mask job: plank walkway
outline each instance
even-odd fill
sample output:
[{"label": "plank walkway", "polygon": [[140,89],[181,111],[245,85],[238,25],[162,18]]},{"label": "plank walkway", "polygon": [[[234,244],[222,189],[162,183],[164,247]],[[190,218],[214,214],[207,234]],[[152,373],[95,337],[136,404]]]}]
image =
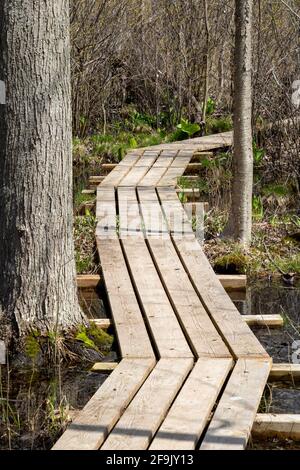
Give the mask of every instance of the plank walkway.
[{"label": "plank walkway", "polygon": [[230,146],[232,142],[232,132],[130,151],[125,157],[98,186],[96,213],[97,221],[96,238],[104,279],[120,349],[121,361],[53,447],[56,450],[177,450],[244,449],[247,444],[262,395],[272,367],[270,358],[239,313],[214,273],[195,236],[190,223],[176,193],[177,178],[184,174],[195,153]]}]

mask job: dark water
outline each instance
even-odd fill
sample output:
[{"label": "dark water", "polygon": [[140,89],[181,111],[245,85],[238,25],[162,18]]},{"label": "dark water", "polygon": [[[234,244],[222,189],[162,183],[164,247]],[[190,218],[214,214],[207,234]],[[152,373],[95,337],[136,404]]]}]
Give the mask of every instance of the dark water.
[{"label": "dark water", "polygon": [[[288,286],[279,281],[275,283],[266,281],[262,281],[249,285],[244,299],[241,299],[235,302],[239,310],[243,314],[278,314],[282,315],[285,321],[283,328],[252,327],[253,331],[273,359],[274,363],[287,363],[300,362],[300,282],[294,286]],[[264,396],[261,402],[259,412],[276,413],[300,414],[300,382],[296,383],[286,382],[272,382],[267,385]],[[266,440],[256,439],[249,442],[248,448],[256,450],[265,449],[281,450],[286,449],[300,449],[300,442],[295,442],[291,440],[282,440],[275,438],[271,438]]]},{"label": "dark water", "polygon": [[237,307],[242,314],[252,314],[257,315],[262,314],[266,315],[271,314],[279,314],[283,316],[285,323],[283,328],[270,329],[266,327],[253,327],[252,329],[262,344],[273,359],[274,362],[293,362],[293,355],[298,348],[297,343],[300,339],[300,282],[293,286],[288,286],[279,281],[277,282],[260,281],[249,285],[244,299],[239,301],[235,302]]},{"label": "dark water", "polygon": [[[87,402],[109,375],[90,372],[90,368],[70,367],[66,368],[62,367],[40,372],[33,367],[27,370],[10,371],[2,365],[0,385],[0,449],[49,449],[57,439],[66,423],[66,417],[72,418]],[[266,327],[252,328],[275,362],[292,362],[295,341],[300,340],[300,285],[289,287],[279,282],[270,284],[267,280],[249,285],[246,293],[234,294],[236,304],[242,314],[282,314],[286,320],[283,328],[270,329]],[[260,412],[279,413],[300,413],[300,384],[282,383],[270,383],[267,387],[260,408]],[[101,288],[97,290],[81,290],[79,294],[81,306],[87,315],[94,318],[104,318],[110,315],[105,293]],[[300,448],[300,444],[273,439],[268,441],[251,441],[248,448],[259,449],[286,449]],[[114,346],[112,351],[102,360],[106,362],[118,360],[118,347]]]}]

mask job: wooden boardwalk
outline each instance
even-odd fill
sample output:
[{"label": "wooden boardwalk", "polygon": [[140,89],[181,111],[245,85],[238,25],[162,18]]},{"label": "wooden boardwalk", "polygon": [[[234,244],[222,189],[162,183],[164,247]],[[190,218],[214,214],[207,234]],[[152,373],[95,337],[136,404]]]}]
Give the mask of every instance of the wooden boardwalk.
[{"label": "wooden boardwalk", "polygon": [[98,222],[96,233],[98,250],[122,359],[119,364],[56,443],[53,449],[138,450],[244,449],[248,441],[260,401],[272,366],[270,358],[239,313],[214,273],[195,236],[189,221],[176,193],[177,178],[183,175],[195,152],[230,146],[232,142],[232,133],[225,133],[191,140],[131,151],[98,186],[96,214]]}]

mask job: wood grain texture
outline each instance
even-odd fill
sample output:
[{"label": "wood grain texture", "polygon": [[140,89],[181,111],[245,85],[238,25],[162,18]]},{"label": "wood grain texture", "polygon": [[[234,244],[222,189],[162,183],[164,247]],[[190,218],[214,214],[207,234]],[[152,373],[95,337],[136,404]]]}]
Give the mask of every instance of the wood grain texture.
[{"label": "wood grain texture", "polygon": [[196,357],[231,357],[230,353],[203,306],[188,277],[187,273],[182,265],[171,240],[157,240],[150,238],[149,245],[156,265],[178,318],[193,351]]},{"label": "wood grain texture", "polygon": [[271,328],[275,328],[282,327],[284,324],[284,320],[282,316],[278,314],[269,314],[265,315],[242,315],[241,318],[250,326],[263,326]]},{"label": "wood grain texture", "polygon": [[155,364],[155,359],[123,359],[118,366],[105,381],[86,405],[75,420],[70,424],[65,432],[53,447],[53,450],[98,450],[113,427],[118,420],[153,368]]},{"label": "wood grain texture", "polygon": [[167,412],[193,365],[193,359],[161,359],[128,407],[115,427],[112,431],[100,450],[143,450],[147,449],[156,431],[162,422]]},{"label": "wood grain texture", "polygon": [[135,240],[125,239],[122,242],[130,271],[132,275],[132,281],[135,287],[152,335],[152,339],[155,345],[160,358],[175,357],[193,357],[193,355],[165,291],[157,272],[147,247],[143,240]]},{"label": "wood grain texture", "polygon": [[144,322],[131,282],[127,269],[120,244],[118,240],[103,240],[97,238],[97,243],[105,284],[117,334],[117,336],[122,357],[134,358],[153,357],[154,355],[146,328]]},{"label": "wood grain texture", "polygon": [[270,438],[275,437],[283,439],[289,439],[297,441],[300,441],[300,414],[269,414],[257,414],[252,430],[252,436],[257,437]]},{"label": "wood grain texture", "polygon": [[247,444],[260,402],[271,368],[271,360],[253,359],[239,359],[226,386],[199,450],[241,450],[245,449]]},{"label": "wood grain texture", "polygon": [[206,309],[210,315],[230,350],[236,358],[247,357],[269,357],[265,350],[247,325],[242,319],[240,314],[217,278],[199,243],[195,240],[179,239],[175,238],[174,241],[183,263]]},{"label": "wood grain texture", "polygon": [[185,383],[155,437],[150,447],[150,450],[194,450],[206,426],[212,410],[222,388],[227,376],[233,365],[232,359],[199,359]]}]

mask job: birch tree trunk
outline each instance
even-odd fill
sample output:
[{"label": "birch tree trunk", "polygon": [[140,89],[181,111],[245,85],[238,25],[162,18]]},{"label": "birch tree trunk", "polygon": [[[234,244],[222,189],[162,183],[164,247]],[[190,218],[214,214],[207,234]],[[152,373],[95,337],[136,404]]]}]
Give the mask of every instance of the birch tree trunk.
[{"label": "birch tree trunk", "polygon": [[252,86],[251,79],[252,57],[252,0],[235,0],[236,7],[235,18],[236,31],[235,35],[234,80],[234,145],[233,168],[232,205],[228,228],[227,232],[246,246],[251,242],[252,216],[253,165],[252,128],[251,120],[252,106]]},{"label": "birch tree trunk", "polygon": [[0,309],[2,322],[10,322],[20,334],[33,326],[42,331],[70,327],[84,320],[78,303],[75,270],[73,236],[72,193],[71,116],[69,15],[69,0],[2,0],[0,16],[1,37],[0,52],[0,79],[6,84],[6,105],[0,105],[0,292]]}]

